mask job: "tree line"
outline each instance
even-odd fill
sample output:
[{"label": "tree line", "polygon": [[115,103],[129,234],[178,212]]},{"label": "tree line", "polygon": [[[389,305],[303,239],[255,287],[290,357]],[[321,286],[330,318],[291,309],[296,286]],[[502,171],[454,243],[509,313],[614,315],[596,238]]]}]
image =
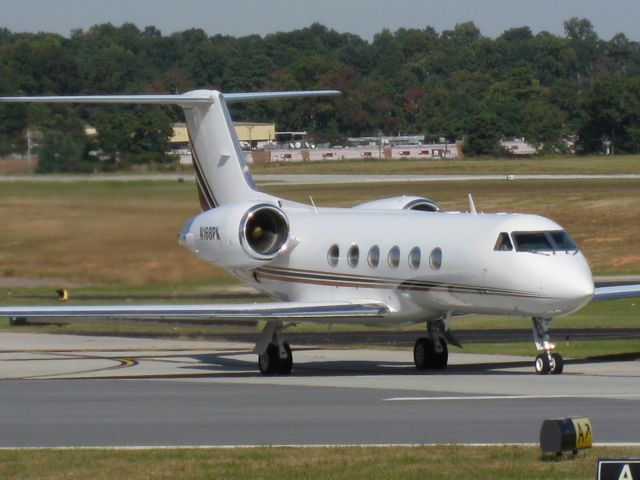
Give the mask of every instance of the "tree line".
[{"label": "tree line", "polygon": [[[545,152],[565,152],[568,138],[577,139],[577,150],[586,153],[599,151],[605,143],[616,153],[638,153],[640,146],[640,44],[619,33],[608,40],[600,39],[587,19],[572,18],[564,22],[564,36],[543,32],[534,34],[529,27],[510,28],[496,38],[485,37],[472,21],[438,33],[434,28],[382,30],[369,42],[351,33],[339,33],[317,23],[303,29],[260,36],[207,35],[201,28],[164,35],[152,25],[141,29],[133,24],[104,24],[72,31],[68,37],[47,33],[18,33],[0,28],[0,95],[51,95],[137,93],[180,93],[197,88],[211,88],[228,92],[333,88],[345,92],[340,98],[257,103],[233,106],[234,118],[256,121],[275,121],[280,130],[307,130],[318,141],[342,142],[346,137],[406,133],[422,133],[428,138],[464,139],[466,155],[498,154],[500,138],[522,137]],[[26,150],[26,128],[44,133],[40,154],[44,169],[81,170],[109,164],[95,161],[89,152],[120,158],[122,165],[169,161],[166,154],[172,122],[182,119],[180,110],[147,106],[29,105],[1,104],[0,109],[0,155]],[[83,127],[88,124],[97,128],[98,136],[87,138]]]}]

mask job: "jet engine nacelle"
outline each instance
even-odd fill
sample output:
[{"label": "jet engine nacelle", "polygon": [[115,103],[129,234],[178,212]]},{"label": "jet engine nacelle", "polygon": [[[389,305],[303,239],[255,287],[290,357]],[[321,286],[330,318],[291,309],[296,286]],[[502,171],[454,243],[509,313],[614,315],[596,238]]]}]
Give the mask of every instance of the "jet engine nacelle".
[{"label": "jet engine nacelle", "polygon": [[191,250],[205,260],[223,267],[249,267],[262,265],[274,259],[285,249],[289,236],[289,225],[287,217],[283,211],[275,205],[263,203],[264,204],[237,204],[220,206],[197,215],[186,223],[179,237],[180,244]]},{"label": "jet engine nacelle", "polygon": [[429,199],[423,197],[409,196],[400,196],[398,197],[394,197],[371,201],[356,205],[352,208],[379,210],[413,210],[433,212],[440,212],[440,206],[435,202]]}]

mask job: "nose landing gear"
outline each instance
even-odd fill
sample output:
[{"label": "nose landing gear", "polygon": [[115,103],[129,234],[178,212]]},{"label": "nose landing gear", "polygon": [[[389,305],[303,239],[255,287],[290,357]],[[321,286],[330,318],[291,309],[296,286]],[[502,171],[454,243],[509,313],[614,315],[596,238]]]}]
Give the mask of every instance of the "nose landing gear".
[{"label": "nose landing gear", "polygon": [[564,362],[561,355],[554,352],[555,345],[550,342],[550,337],[548,331],[552,318],[532,317],[534,341],[538,350],[542,352],[537,355],[535,362],[535,370],[539,375],[552,374],[562,374]]}]

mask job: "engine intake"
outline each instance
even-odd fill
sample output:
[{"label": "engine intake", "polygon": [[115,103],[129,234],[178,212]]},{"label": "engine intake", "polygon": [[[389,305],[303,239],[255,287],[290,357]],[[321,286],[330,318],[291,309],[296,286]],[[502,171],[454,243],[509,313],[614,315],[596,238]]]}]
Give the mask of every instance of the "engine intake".
[{"label": "engine intake", "polygon": [[429,212],[440,212],[441,210],[439,205],[435,202],[429,199],[423,197],[409,196],[401,196],[396,197],[380,199],[367,202],[351,207],[356,209],[383,210],[413,210]]},{"label": "engine intake", "polygon": [[254,258],[262,260],[274,258],[282,249],[288,240],[289,234],[289,225],[285,214],[281,210],[274,206],[265,204],[259,204],[249,209],[243,217],[240,223],[240,243],[247,254]]},{"label": "engine intake", "polygon": [[435,202],[429,199],[425,198],[418,198],[408,203],[402,208],[404,209],[421,211],[434,212],[440,212],[440,206]]}]

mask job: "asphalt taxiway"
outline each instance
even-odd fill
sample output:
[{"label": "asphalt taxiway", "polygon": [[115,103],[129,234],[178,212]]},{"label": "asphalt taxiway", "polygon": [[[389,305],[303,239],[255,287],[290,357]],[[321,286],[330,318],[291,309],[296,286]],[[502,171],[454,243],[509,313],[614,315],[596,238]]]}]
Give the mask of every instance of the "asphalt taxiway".
[{"label": "asphalt taxiway", "polygon": [[0,333],[0,447],[109,446],[373,444],[460,443],[536,443],[543,419],[578,415],[590,417],[597,443],[631,443],[640,441],[640,360],[596,362],[568,361],[563,376],[538,376],[533,371],[531,358],[496,355],[451,354],[450,367],[444,372],[418,373],[413,367],[410,351],[335,349],[294,346],[294,371],[290,377],[262,377],[258,372],[250,343],[207,341],[144,339],[17,333]]}]

